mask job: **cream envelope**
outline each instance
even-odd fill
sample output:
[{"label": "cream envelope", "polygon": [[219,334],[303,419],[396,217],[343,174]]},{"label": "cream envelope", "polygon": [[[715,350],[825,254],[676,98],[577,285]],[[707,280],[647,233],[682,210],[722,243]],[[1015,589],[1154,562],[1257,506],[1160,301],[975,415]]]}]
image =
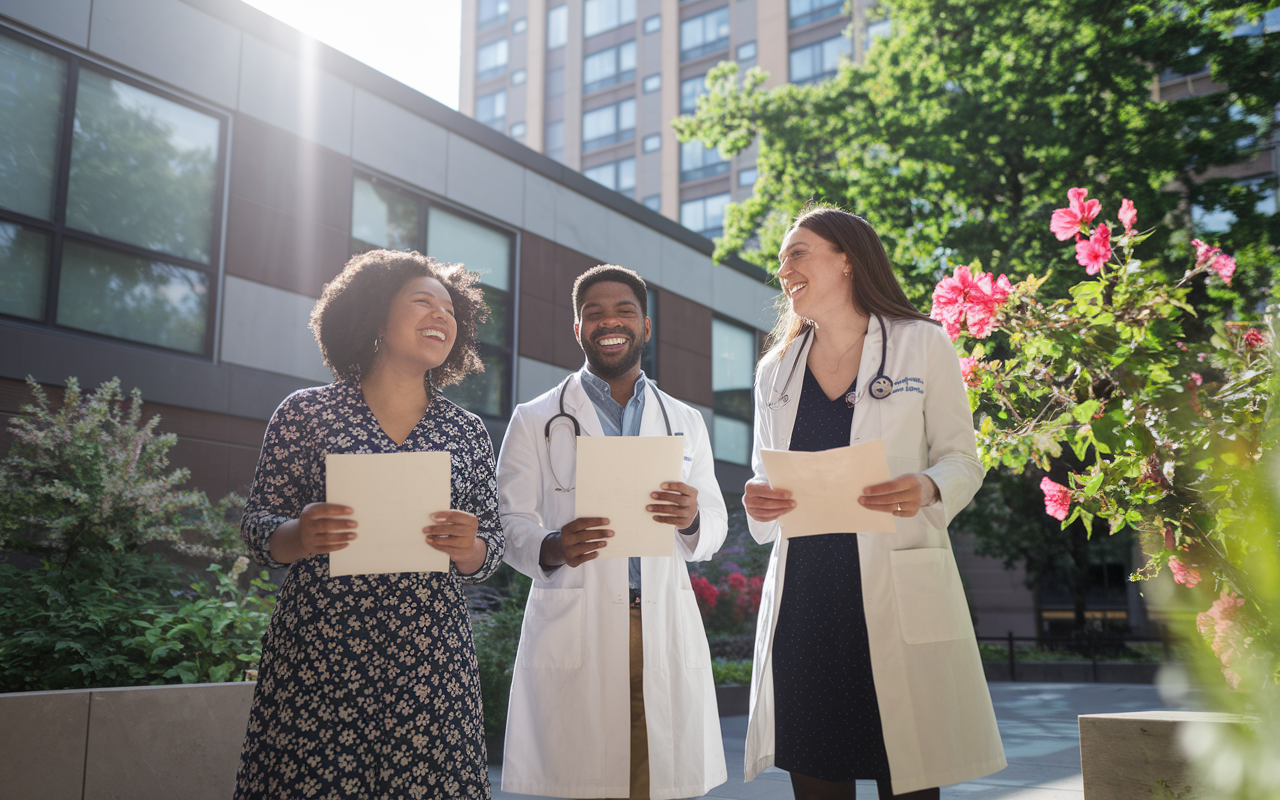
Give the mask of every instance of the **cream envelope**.
[{"label": "cream envelope", "polygon": [[577,439],[576,517],[603,517],[610,520],[608,527],[616,533],[600,551],[599,558],[642,556],[672,556],[673,526],[657,522],[645,507],[656,502],[650,494],[661,489],[661,483],[682,481],[683,436],[584,436]]},{"label": "cream envelope", "polygon": [[797,507],[780,518],[782,535],[786,538],[842,532],[896,532],[896,519],[891,513],[868,510],[858,502],[864,488],[890,480],[884,440],[878,439],[854,445],[814,452],[761,449],[761,454],[768,480],[772,488],[789,490]]}]

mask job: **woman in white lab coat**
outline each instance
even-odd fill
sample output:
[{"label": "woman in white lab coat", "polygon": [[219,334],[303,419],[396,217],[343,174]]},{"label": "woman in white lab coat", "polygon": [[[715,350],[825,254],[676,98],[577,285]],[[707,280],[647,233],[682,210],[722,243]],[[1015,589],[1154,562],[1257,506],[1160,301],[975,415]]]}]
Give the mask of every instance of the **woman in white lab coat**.
[{"label": "woman in white lab coat", "polygon": [[[818,207],[798,216],[782,244],[779,277],[787,300],[755,379],[754,477],[743,495],[751,531],[758,542],[774,542],[759,613],[745,760],[746,780],[772,765],[789,771],[797,800],[854,797],[854,780],[877,779],[880,797],[938,798],[938,787],[999,771],[1006,763],[946,525],[974,496],[983,479],[958,358],[942,328],[912,307],[899,286],[878,237],[865,220],[837,209]],[[896,516],[897,533],[849,533],[790,539],[781,536],[796,500],[769,485],[760,455],[762,449],[819,450],[883,438],[892,479],[849,499]]]}]

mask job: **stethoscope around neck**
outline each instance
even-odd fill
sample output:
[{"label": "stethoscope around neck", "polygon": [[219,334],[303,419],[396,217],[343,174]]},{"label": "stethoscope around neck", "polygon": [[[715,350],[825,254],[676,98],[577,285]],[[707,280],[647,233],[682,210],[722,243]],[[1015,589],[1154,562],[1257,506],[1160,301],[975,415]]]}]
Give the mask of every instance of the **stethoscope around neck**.
[{"label": "stethoscope around neck", "polygon": [[[873,398],[879,400],[887,398],[892,392],[893,384],[891,378],[887,377],[884,372],[887,356],[887,328],[882,316],[875,315],[882,331],[881,352],[881,358],[876,376],[870,383],[866,392]],[[815,330],[811,327],[805,331],[804,340],[800,344],[786,379],[782,386],[782,395],[776,399],[772,399],[765,404],[772,411],[776,411],[786,406],[790,400],[789,395],[786,391],[787,386],[791,383],[800,362],[800,355]],[[775,382],[775,387],[771,391],[771,396],[779,391]]]},{"label": "stethoscope around neck", "polygon": [[[582,435],[579,422],[574,415],[566,411],[565,404],[565,392],[574,375],[570,375],[562,383],[559,388],[558,413],[549,418],[544,427],[544,439],[547,450],[549,470],[556,485],[555,492],[567,493],[574,491],[575,486],[565,487],[556,474],[550,446],[552,427],[556,420],[565,418],[572,424],[574,435],[573,439],[575,451],[577,438]],[[657,399],[663,418],[667,436],[673,435],[668,413],[657,389],[651,380],[646,377],[646,385],[653,388],[652,396]]]}]

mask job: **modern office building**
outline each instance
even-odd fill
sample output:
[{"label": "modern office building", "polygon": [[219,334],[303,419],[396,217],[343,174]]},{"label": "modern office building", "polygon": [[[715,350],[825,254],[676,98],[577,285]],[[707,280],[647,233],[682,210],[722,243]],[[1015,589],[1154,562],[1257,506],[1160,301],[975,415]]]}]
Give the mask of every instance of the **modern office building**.
[{"label": "modern office building", "polygon": [[777,294],[760,269],[742,262],[713,265],[710,241],[236,0],[0,0],[0,428],[29,398],[25,377],[56,387],[73,375],[87,388],[118,375],[126,390],[138,386],[164,430],[180,436],[172,461],[191,470],[193,484],[214,498],[248,487],[267,420],[287,393],[331,380],[306,323],[316,298],[353,252],[374,246],[418,250],[480,271],[494,319],[482,331],[485,370],[451,392],[458,401],[481,416],[499,444],[513,405],[548,390],[583,361],[572,331],[570,290],[574,277],[599,262],[629,265],[649,280],[655,335],[644,364],[665,390],[702,410],[713,433],[725,489],[740,494],[749,453],[752,367]]},{"label": "modern office building", "polygon": [[756,176],[754,146],[727,160],[696,142],[680,143],[669,125],[678,114],[692,113],[709,69],[722,61],[735,60],[743,70],[758,65],[770,75],[765,86],[818,81],[833,75],[841,58],[860,60],[877,36],[888,34],[890,21],[877,12],[874,0],[852,0],[852,20],[844,14],[845,0],[463,0],[460,111],[709,238],[721,233],[725,204],[748,197]]}]

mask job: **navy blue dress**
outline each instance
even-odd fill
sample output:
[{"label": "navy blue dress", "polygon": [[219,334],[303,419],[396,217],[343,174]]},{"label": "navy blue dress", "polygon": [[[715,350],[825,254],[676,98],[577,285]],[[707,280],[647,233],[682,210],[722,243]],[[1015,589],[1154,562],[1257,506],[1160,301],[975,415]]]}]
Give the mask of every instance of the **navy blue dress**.
[{"label": "navy blue dress", "polygon": [[[773,644],[773,675],[775,695],[776,767],[829,782],[889,778],[889,770],[872,670],[861,583],[857,533],[838,533],[792,539],[788,547],[785,581]],[[842,397],[830,401],[807,367],[789,450],[816,451],[849,445],[854,410]]]}]

